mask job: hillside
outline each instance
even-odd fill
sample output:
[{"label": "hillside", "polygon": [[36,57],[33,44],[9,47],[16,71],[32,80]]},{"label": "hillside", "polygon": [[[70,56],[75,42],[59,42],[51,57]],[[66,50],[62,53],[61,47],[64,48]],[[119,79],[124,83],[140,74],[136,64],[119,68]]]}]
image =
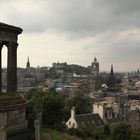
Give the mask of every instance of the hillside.
[{"label": "hillside", "polygon": [[58,131],[50,129],[45,129],[42,131],[41,140],[81,140],[81,139],[75,136],[72,136],[66,133],[62,133]]}]

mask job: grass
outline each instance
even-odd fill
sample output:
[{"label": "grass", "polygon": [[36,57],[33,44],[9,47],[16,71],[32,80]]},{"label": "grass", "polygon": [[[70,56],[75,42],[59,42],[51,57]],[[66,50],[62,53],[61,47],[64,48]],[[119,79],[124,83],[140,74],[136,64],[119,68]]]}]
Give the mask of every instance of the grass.
[{"label": "grass", "polygon": [[44,138],[40,140],[81,140],[81,139],[75,136],[72,136],[66,133],[62,133],[62,132],[50,129],[43,129],[43,134],[46,134],[46,139]]}]

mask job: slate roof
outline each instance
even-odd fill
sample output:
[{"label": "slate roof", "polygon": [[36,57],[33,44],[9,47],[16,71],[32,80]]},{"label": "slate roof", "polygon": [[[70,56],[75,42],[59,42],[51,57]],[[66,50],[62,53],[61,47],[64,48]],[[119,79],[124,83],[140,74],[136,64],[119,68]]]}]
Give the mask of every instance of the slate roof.
[{"label": "slate roof", "polygon": [[100,114],[95,113],[97,114],[83,114],[77,115],[76,114],[75,119],[78,125],[82,126],[86,126],[95,127],[95,126],[103,124],[103,122],[99,115]]},{"label": "slate roof", "polygon": [[140,95],[128,95],[128,99],[133,100],[140,100]]}]

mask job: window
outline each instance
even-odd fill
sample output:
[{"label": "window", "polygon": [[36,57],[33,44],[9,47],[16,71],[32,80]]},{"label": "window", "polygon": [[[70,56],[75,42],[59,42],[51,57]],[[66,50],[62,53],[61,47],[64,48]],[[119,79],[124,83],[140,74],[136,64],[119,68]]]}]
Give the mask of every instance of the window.
[{"label": "window", "polygon": [[69,121],[69,126],[71,126],[71,121]]}]

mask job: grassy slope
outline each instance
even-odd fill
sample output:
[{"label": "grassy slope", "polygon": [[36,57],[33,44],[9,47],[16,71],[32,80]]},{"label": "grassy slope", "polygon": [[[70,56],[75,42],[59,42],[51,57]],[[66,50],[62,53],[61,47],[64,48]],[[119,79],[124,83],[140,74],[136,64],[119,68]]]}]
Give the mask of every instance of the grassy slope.
[{"label": "grassy slope", "polygon": [[41,140],[80,140],[82,139],[75,137],[77,136],[72,136],[66,133],[62,133],[58,131],[49,129],[44,129],[43,132],[43,136]]}]

